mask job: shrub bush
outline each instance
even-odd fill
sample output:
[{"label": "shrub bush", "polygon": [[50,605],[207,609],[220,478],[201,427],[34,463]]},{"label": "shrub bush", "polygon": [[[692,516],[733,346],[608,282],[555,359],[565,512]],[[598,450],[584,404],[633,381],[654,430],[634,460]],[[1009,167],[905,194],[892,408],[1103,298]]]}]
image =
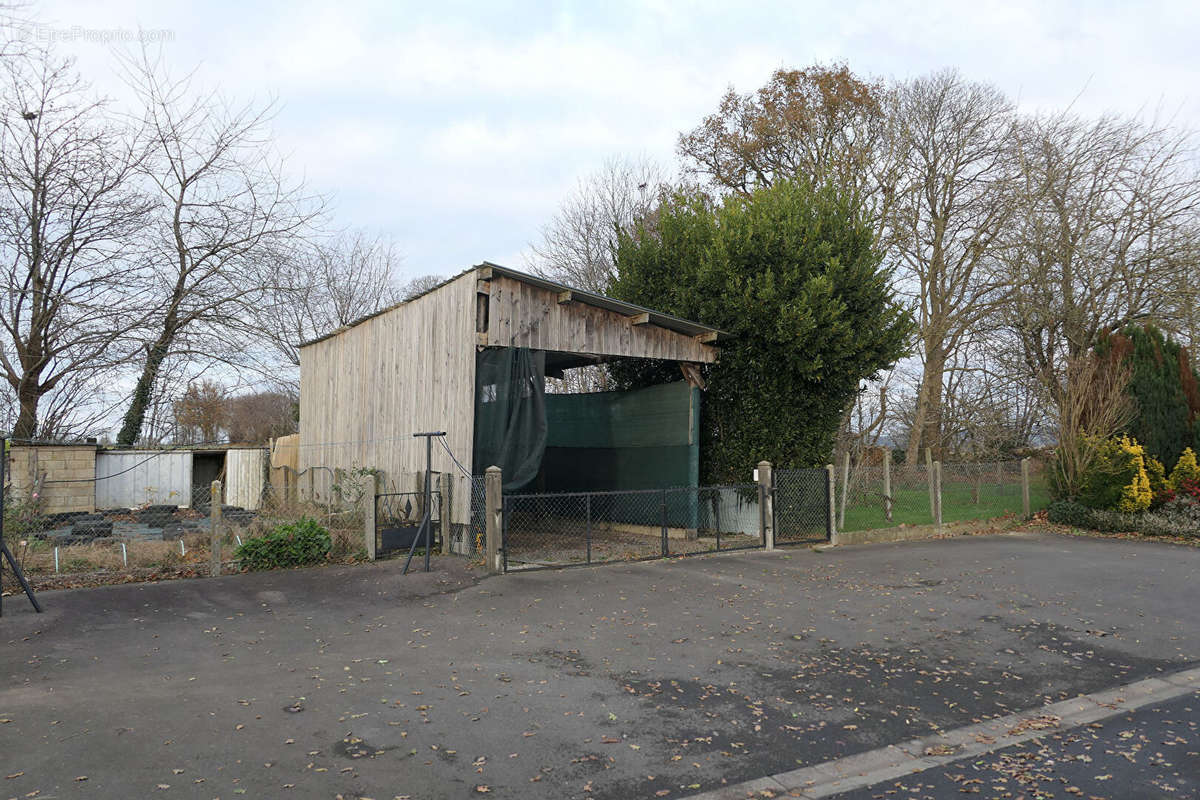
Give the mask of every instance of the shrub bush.
[{"label": "shrub bush", "polygon": [[272,569],[307,565],[321,562],[328,556],[332,543],[329,531],[312,518],[304,517],[294,523],[281,524],[265,535],[247,540],[235,550],[235,556],[243,567],[250,570]]},{"label": "shrub bush", "polygon": [[1197,462],[1196,454],[1191,448],[1187,448],[1183,452],[1171,473],[1169,483],[1172,489],[1179,490],[1185,482],[1200,483],[1200,466]]},{"label": "shrub bush", "polygon": [[1200,538],[1200,504],[1178,499],[1165,504],[1159,512],[1129,513],[1111,510],[1092,509],[1076,502],[1061,500],[1051,503],[1047,511],[1048,519],[1051,523],[1108,533],[1135,533],[1151,536]]},{"label": "shrub bush", "polygon": [[1047,507],[1047,517],[1050,523],[1077,527],[1087,527],[1090,520],[1090,509],[1077,502],[1069,500],[1056,500]]},{"label": "shrub bush", "polygon": [[1085,506],[1099,510],[1112,510],[1130,513],[1147,510],[1153,498],[1143,448],[1134,440],[1127,437],[1119,437],[1097,443],[1094,458],[1084,474],[1078,500]]}]

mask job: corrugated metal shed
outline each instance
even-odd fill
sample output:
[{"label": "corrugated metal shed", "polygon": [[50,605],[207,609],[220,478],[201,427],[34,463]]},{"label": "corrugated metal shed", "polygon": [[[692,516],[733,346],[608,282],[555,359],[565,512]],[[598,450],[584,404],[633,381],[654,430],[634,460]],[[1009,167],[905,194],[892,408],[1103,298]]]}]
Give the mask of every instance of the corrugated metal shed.
[{"label": "corrugated metal shed", "polygon": [[147,504],[169,504],[189,506],[191,502],[192,476],[192,453],[188,451],[172,451],[133,450],[119,452],[101,451],[96,454],[96,507],[101,509],[134,507]]}]

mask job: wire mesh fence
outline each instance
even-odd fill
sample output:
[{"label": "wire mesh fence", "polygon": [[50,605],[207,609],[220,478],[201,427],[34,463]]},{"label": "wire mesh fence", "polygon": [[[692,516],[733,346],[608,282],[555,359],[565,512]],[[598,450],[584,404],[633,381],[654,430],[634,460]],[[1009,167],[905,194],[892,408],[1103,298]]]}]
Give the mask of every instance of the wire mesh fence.
[{"label": "wire mesh fence", "polygon": [[502,550],[505,570],[639,560],[764,546],[761,536],[760,491],[756,484],[722,486],[600,492],[508,495],[504,499]]},{"label": "wire mesh fence", "polygon": [[[838,530],[849,532],[892,527],[937,524],[939,503],[942,523],[989,519],[1024,512],[1024,492],[1021,460],[989,462],[950,462],[938,464],[932,471],[926,463],[906,464],[842,462],[835,470],[835,511]],[[1031,511],[1040,510],[1050,501],[1041,462],[1029,460]]]},{"label": "wire mesh fence", "polygon": [[772,474],[775,541],[776,545],[801,544],[827,540],[829,535],[828,515],[829,507],[828,473],[823,468],[775,469]]},{"label": "wire mesh fence", "polygon": [[[19,565],[31,579],[47,579],[53,576],[91,575],[98,581],[121,574],[209,574],[214,525],[217,531],[222,563],[236,567],[235,549],[245,541],[307,517],[317,521],[331,533],[331,560],[354,560],[364,554],[362,498],[346,494],[318,499],[267,484],[254,496],[240,498],[245,505],[227,503],[222,496],[214,509],[211,482],[175,493],[181,502],[144,504],[128,507],[97,507],[85,497],[79,503],[88,507],[66,510],[61,502],[43,497],[38,491],[22,492],[6,486],[4,510],[0,531]],[[17,584],[11,571],[4,571],[0,588],[11,592]]]}]

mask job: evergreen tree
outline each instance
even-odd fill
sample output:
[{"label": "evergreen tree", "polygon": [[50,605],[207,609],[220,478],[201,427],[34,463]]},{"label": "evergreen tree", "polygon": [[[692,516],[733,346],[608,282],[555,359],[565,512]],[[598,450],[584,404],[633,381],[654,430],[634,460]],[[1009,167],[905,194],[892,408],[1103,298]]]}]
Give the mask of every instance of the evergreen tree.
[{"label": "evergreen tree", "polygon": [[[755,463],[765,458],[783,467],[822,465],[829,460],[843,412],[858,393],[861,382],[892,366],[904,354],[912,328],[911,316],[896,301],[869,226],[852,199],[829,187],[816,189],[802,182],[781,181],[743,196],[730,196],[719,202],[699,193],[683,191],[664,197],[656,212],[619,240],[616,279],[610,290],[615,297],[709,324],[734,336],[721,344],[720,363],[706,369],[707,389],[702,406],[701,450],[705,481],[743,480]],[[619,382],[630,387],[679,378],[677,368],[646,364],[620,364],[613,369]]]}]

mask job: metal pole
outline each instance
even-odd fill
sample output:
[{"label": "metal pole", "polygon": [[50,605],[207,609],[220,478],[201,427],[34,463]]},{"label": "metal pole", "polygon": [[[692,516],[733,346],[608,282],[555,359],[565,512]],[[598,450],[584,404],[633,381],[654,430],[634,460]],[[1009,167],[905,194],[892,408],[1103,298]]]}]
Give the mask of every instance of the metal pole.
[{"label": "metal pole", "polygon": [[586,524],[586,547],[587,563],[591,564],[592,532],[591,505],[591,493],[585,494]]},{"label": "metal pole", "polygon": [[424,563],[425,572],[430,572],[430,552],[432,548],[432,495],[431,472],[431,452],[432,436],[426,436],[427,461],[425,475],[424,502],[424,514],[426,521]]},{"label": "metal pole", "polygon": [[891,484],[891,470],[892,454],[890,449],[885,449],[883,456],[883,487],[885,514],[887,521],[891,522],[893,519],[893,502]]},{"label": "metal pole", "polygon": [[666,558],[669,554],[668,539],[667,493],[664,488],[661,498],[662,526],[661,555]]}]

